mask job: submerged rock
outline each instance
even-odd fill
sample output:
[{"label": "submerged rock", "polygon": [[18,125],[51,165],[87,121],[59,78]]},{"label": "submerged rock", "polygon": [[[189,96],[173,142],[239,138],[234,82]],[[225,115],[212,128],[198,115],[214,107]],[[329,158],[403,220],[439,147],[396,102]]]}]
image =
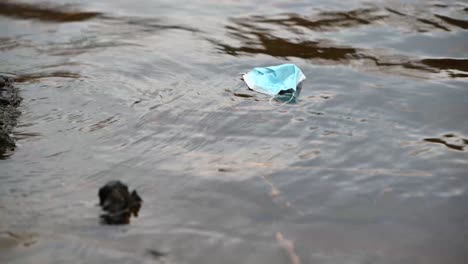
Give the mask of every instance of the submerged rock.
[{"label": "submerged rock", "polygon": [[22,99],[19,95],[19,89],[13,86],[14,81],[12,78],[0,76],[0,158],[6,151],[10,151],[15,148],[15,144],[13,140],[10,136],[14,127],[15,127],[17,123],[17,119],[21,112],[17,109]]},{"label": "submerged rock", "polygon": [[129,192],[128,186],[119,181],[111,181],[99,189],[98,195],[100,200],[99,204],[106,213],[101,216],[102,223],[111,225],[122,224],[129,224],[131,215],[137,217],[143,201],[136,191]]}]

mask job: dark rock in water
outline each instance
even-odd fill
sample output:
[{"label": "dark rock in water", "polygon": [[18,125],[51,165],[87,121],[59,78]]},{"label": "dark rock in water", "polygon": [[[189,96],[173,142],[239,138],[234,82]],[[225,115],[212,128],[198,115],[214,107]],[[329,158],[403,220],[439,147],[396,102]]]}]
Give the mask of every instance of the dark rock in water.
[{"label": "dark rock in water", "polygon": [[2,151],[2,153],[9,149],[12,150],[14,150],[15,146],[15,144],[14,142],[8,134],[4,133],[0,133],[0,148]]},{"label": "dark rock in water", "polygon": [[99,189],[99,203],[102,208],[106,213],[101,215],[101,219],[104,224],[114,225],[121,224],[130,224],[130,218],[132,214],[137,217],[143,201],[136,191],[129,192],[128,186],[119,181],[111,181]]},{"label": "dark rock in water", "polygon": [[4,156],[2,155],[7,151],[13,150],[15,148],[15,144],[13,140],[9,135],[11,134],[13,129],[17,123],[17,119],[21,112],[17,109],[22,99],[19,95],[19,89],[13,86],[13,79],[11,78],[0,76],[0,158]]}]

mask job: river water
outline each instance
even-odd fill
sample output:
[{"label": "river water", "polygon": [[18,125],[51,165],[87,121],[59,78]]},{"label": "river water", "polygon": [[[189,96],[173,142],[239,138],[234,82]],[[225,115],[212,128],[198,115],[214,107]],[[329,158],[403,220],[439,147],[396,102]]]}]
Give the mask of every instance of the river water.
[{"label": "river water", "polygon": [[[0,161],[0,262],[5,263],[234,263],[324,263],[400,263],[465,263],[468,258],[468,2],[459,1],[335,1],[267,1],[224,0],[182,1],[67,0],[61,1],[0,1],[0,74],[15,77],[24,97],[19,124],[14,134],[19,147]],[[269,97],[248,90],[238,75],[255,67],[295,62],[307,76],[298,101],[281,107],[268,104]],[[119,179],[138,190],[144,201],[139,217],[126,226],[104,226],[100,224],[97,191],[106,181]],[[167,254],[161,258],[156,256],[158,251]]]}]

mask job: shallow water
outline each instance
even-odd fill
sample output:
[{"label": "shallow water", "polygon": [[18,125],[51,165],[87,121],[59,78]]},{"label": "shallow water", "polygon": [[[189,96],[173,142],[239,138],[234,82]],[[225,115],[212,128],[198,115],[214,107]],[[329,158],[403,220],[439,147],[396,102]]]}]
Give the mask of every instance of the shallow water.
[{"label": "shallow water", "polygon": [[[331,263],[464,263],[468,256],[468,118],[468,3],[461,1],[293,1],[269,1],[268,5],[250,1],[179,1],[68,0],[62,1],[0,2],[0,74],[16,77],[23,96],[21,123],[14,132],[19,148],[0,162],[0,259],[9,263]],[[238,76],[254,67],[286,63],[296,63],[307,77],[298,102],[281,107],[270,106],[268,97],[248,90]],[[120,179],[137,189],[144,201],[140,215],[127,226],[101,226],[98,220],[97,189],[111,179]],[[167,253],[163,259],[154,257],[154,250]]]}]

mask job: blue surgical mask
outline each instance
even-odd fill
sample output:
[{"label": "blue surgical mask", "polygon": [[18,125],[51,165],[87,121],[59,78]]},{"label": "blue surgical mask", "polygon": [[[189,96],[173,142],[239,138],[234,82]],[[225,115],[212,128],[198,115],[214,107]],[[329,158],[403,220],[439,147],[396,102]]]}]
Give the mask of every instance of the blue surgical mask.
[{"label": "blue surgical mask", "polygon": [[273,96],[274,97],[285,92],[291,92],[293,97],[296,95],[296,90],[299,84],[306,79],[305,75],[302,72],[295,64],[283,64],[282,65],[259,68],[255,68],[246,74],[243,75],[243,79],[249,88],[255,91]]}]

